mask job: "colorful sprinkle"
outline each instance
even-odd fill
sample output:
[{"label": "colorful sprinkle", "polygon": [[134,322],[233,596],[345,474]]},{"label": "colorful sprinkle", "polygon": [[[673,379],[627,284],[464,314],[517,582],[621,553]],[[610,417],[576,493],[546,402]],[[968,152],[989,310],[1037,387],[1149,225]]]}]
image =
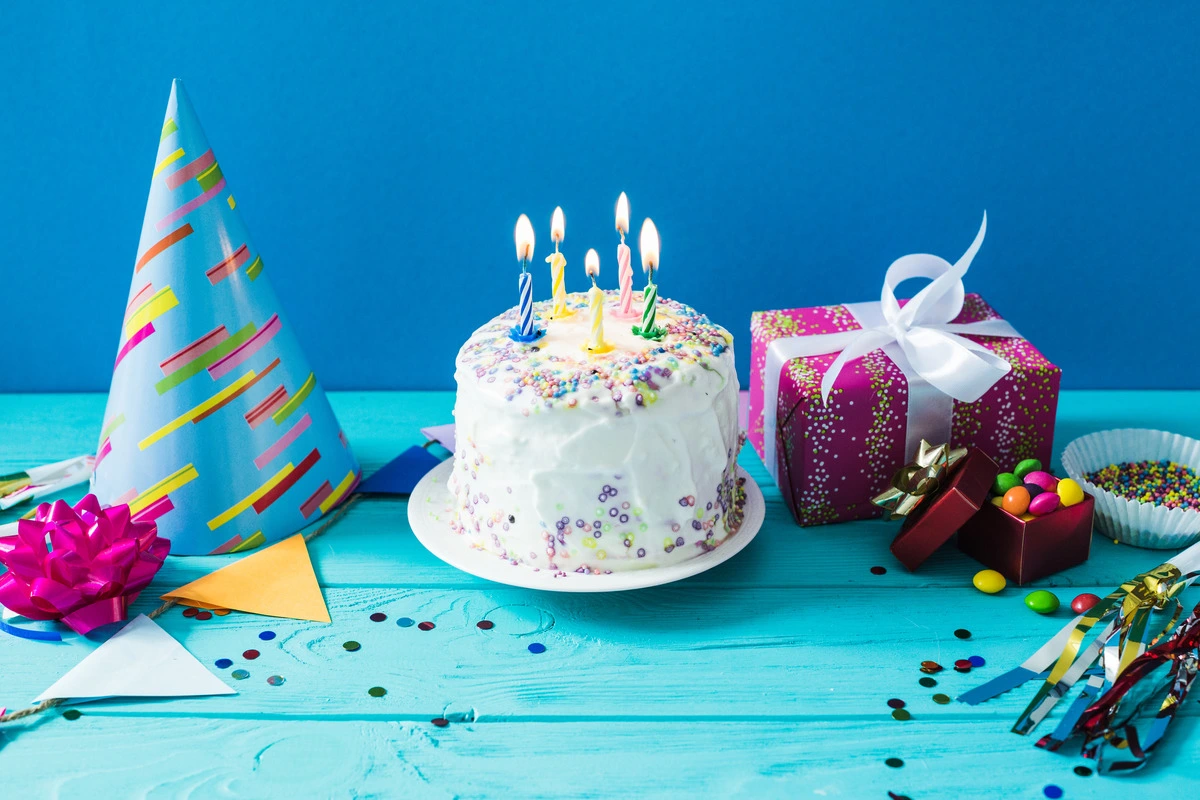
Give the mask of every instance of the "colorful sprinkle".
[{"label": "colorful sprinkle", "polygon": [[1135,502],[1152,504],[1169,508],[1200,509],[1200,475],[1190,467],[1166,460],[1158,461],[1146,461],[1112,464],[1095,472],[1085,474],[1084,478],[1099,488]]},{"label": "colorful sprinkle", "polygon": [[370,620],[374,622],[382,622],[386,621],[387,617],[386,613],[379,612],[375,612],[370,615]]},{"label": "colorful sprinkle", "polygon": [[233,678],[237,680],[242,680],[246,679],[250,677],[250,673],[246,670],[242,669],[238,669],[230,673]]},{"label": "colorful sprinkle", "polygon": [[379,698],[384,696],[387,694],[387,690],[385,688],[376,686],[369,689],[368,694],[373,697]]},{"label": "colorful sprinkle", "polygon": [[202,621],[206,621],[211,619],[213,615],[211,611],[204,610],[206,611],[200,611],[195,615],[195,619]]},{"label": "colorful sprinkle", "polygon": [[905,709],[895,709],[892,713],[893,718],[898,721],[906,721],[911,719],[911,714]]},{"label": "colorful sprinkle", "polygon": [[929,674],[935,674],[945,669],[935,661],[927,660],[921,662],[920,668],[922,672]]},{"label": "colorful sprinkle", "polygon": [[903,700],[896,698],[891,699],[887,700],[887,705],[894,709],[899,709],[904,708],[906,704]]},{"label": "colorful sprinkle", "polygon": [[884,566],[873,566],[870,568],[870,572],[875,575],[882,575],[886,574],[887,570]]},{"label": "colorful sprinkle", "polygon": [[892,768],[899,768],[904,766],[904,763],[902,759],[894,757],[890,757],[885,760],[885,765]]},{"label": "colorful sprinkle", "polygon": [[491,630],[494,626],[494,622],[485,619],[478,622],[476,627],[483,630]]},{"label": "colorful sprinkle", "polygon": [[528,649],[530,653],[536,654],[540,654],[546,652],[546,646],[541,643],[535,642],[528,645]]},{"label": "colorful sprinkle", "polygon": [[62,713],[62,717],[70,721],[78,720],[82,715],[80,711],[76,709],[68,709]]},{"label": "colorful sprinkle", "polygon": [[951,702],[951,698],[947,695],[942,693],[933,694],[932,698],[935,703],[942,705],[948,704]]},{"label": "colorful sprinkle", "polygon": [[929,688],[935,687],[937,685],[937,681],[930,677],[923,677],[919,679],[919,684],[924,687]]},{"label": "colorful sprinkle", "polygon": [[964,640],[971,638],[971,632],[966,629],[956,629],[954,632],[955,637]]},{"label": "colorful sprinkle", "polygon": [[420,630],[424,631],[428,631],[432,630],[436,627],[434,623],[429,621],[422,621],[417,626]]},{"label": "colorful sprinkle", "polygon": [[276,638],[276,633],[272,631],[268,630],[266,631],[260,632],[259,636],[260,640],[266,641],[270,641]]},{"label": "colorful sprinkle", "polygon": [[1087,777],[1093,775],[1093,769],[1087,766],[1080,765],[1073,768],[1074,773],[1082,777]]},{"label": "colorful sprinkle", "polygon": [[266,679],[267,684],[273,686],[279,686],[284,684],[285,680],[282,676],[276,675],[272,675]]},{"label": "colorful sprinkle", "polygon": [[232,660],[227,658],[220,658],[214,662],[216,667],[219,669],[226,669],[232,666]]},{"label": "colorful sprinkle", "polygon": [[1063,797],[1063,789],[1056,785],[1051,784],[1044,787],[1043,792],[1044,796],[1052,800],[1056,800],[1059,798]]},{"label": "colorful sprinkle", "polygon": [[351,640],[343,643],[343,647],[346,651],[351,652],[358,651],[361,647],[360,643],[356,641]]},{"label": "colorful sprinkle", "polygon": [[261,655],[260,652],[254,649],[249,649],[242,654],[243,658],[247,660],[255,660]]},{"label": "colorful sprinkle", "polygon": [[449,720],[442,717],[431,719],[431,723],[436,726],[443,728],[449,726]]},{"label": "colorful sprinkle", "polygon": [[416,623],[413,619],[406,617],[401,617],[396,620],[397,626],[404,628],[410,627]]},{"label": "colorful sprinkle", "polygon": [[973,667],[982,667],[986,665],[986,660],[982,657],[977,655],[973,655],[968,658],[968,660]]},{"label": "colorful sprinkle", "polygon": [[182,611],[183,616],[188,618],[192,618],[196,617],[199,612],[199,609],[192,607],[187,607]]}]

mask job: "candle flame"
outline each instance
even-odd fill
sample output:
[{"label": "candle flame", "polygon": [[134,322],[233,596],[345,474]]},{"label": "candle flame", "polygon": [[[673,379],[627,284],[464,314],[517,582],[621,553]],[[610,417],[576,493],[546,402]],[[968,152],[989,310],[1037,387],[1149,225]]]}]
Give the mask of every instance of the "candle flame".
[{"label": "candle flame", "polygon": [[658,269],[660,252],[660,238],[655,225],[650,218],[646,218],[642,226],[639,239],[639,247],[643,269],[648,272]]},{"label": "candle flame", "polygon": [[561,207],[556,207],[552,215],[551,228],[551,236],[553,242],[560,243],[563,241],[565,234],[565,221],[563,212]]},{"label": "candle flame", "polygon": [[515,226],[514,235],[517,257],[521,262],[532,261],[534,251],[535,237],[533,228],[526,214],[521,214]]},{"label": "candle flame", "polygon": [[622,192],[619,197],[616,205],[615,218],[615,226],[617,231],[623,236],[629,232],[629,219],[630,213],[629,202],[626,193]]},{"label": "candle flame", "polygon": [[595,249],[589,249],[586,254],[585,259],[585,271],[587,275],[594,277],[599,276],[600,266],[600,261],[598,253]]}]

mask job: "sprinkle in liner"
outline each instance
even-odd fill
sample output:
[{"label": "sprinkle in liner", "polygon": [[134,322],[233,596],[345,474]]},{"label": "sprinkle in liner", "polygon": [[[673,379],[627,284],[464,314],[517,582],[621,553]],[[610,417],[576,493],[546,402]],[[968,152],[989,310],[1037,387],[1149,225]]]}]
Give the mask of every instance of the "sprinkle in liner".
[{"label": "sprinkle in liner", "polygon": [[1148,460],[1113,464],[1095,472],[1085,474],[1084,478],[1099,488],[1132,501],[1173,508],[1200,510],[1200,475],[1188,466],[1165,460],[1157,461]]}]

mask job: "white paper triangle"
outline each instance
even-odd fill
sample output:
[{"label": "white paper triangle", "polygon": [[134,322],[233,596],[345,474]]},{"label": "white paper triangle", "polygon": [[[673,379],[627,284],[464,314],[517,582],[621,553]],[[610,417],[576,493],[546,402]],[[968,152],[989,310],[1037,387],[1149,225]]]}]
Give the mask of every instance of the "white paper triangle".
[{"label": "white paper triangle", "polygon": [[37,703],[54,698],[75,702],[112,697],[161,697],[237,694],[210,672],[181,645],[148,617],[140,615],[98,648],[32,702]]}]

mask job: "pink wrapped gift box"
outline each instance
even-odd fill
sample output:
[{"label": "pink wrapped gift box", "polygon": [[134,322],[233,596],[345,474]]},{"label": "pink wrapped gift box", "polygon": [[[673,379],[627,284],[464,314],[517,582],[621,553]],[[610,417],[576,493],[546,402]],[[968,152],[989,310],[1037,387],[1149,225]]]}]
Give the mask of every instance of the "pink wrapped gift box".
[{"label": "pink wrapped gift box", "polygon": [[[796,521],[804,526],[876,517],[883,513],[869,499],[886,488],[895,470],[912,456],[905,451],[908,419],[908,380],[899,367],[880,349],[847,363],[838,377],[827,406],[821,400],[821,382],[837,353],[788,360],[780,375],[777,405],[775,465],[768,464]],[[1010,362],[1012,369],[973,403],[953,401],[949,429],[952,446],[978,447],[999,463],[1011,465],[1031,456],[1049,465],[1061,371],[1025,339],[969,335],[965,337]],[[858,330],[860,326],[845,305],[757,312],[751,316],[752,350],[749,440],[764,459],[764,388],[768,346],[777,339]],[[967,294],[955,324],[1000,319],[999,314],[977,295]]]}]

